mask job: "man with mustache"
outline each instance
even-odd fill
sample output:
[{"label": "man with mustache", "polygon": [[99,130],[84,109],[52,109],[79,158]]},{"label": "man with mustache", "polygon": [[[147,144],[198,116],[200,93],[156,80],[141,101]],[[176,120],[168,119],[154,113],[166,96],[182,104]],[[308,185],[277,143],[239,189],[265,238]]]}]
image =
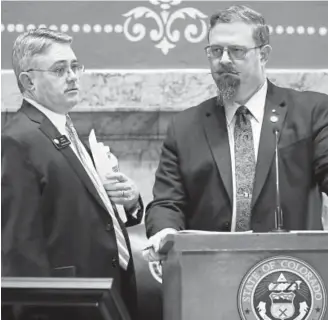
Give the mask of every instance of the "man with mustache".
[{"label": "man with mustache", "polygon": [[[147,207],[145,220],[149,244],[148,259],[153,260],[161,259],[158,250],[162,248],[164,235],[186,229],[235,232],[251,230],[255,232],[269,232],[275,228],[275,193],[276,187],[274,153],[275,149],[275,139],[272,120],[279,133],[281,203],[284,216],[284,227],[289,230],[322,229],[320,195],[316,188],[323,192],[328,193],[328,95],[312,92],[300,92],[275,86],[267,79],[265,68],[271,52],[269,37],[269,30],[262,15],[240,4],[212,14],[208,36],[208,45],[205,49],[210,65],[212,75],[218,89],[218,95],[192,108],[187,109],[176,116],[170,125],[163,146],[153,191],[154,199]],[[313,203],[317,208],[309,208]]]},{"label": "man with mustache", "polygon": [[[137,224],[142,220],[142,206],[138,190],[134,182],[122,173],[110,174],[104,181],[100,178],[95,168],[90,151],[79,139],[69,113],[79,100],[80,77],[84,69],[77,59],[71,47],[72,38],[68,35],[47,29],[34,29],[18,36],[14,44],[12,56],[14,70],[23,99],[21,108],[5,126],[2,135],[2,276],[47,277],[56,276],[67,277],[114,278],[114,285],[124,298],[133,319],[136,319],[136,283],[132,258],[126,227]],[[123,205],[127,214],[127,221],[125,225],[117,214],[115,203]]]}]

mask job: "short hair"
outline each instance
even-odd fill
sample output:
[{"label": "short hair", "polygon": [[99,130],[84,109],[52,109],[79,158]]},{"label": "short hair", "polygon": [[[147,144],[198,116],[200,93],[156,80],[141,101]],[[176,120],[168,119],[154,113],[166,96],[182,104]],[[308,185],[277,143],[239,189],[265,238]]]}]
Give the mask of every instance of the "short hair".
[{"label": "short hair", "polygon": [[19,79],[20,73],[25,71],[31,66],[31,62],[34,56],[42,54],[46,52],[46,51],[52,44],[57,43],[72,44],[72,37],[66,34],[60,32],[45,28],[39,28],[37,29],[33,29],[22,34],[18,36],[14,43],[12,53],[12,63],[13,67],[16,77],[18,86],[22,94],[24,92],[24,88]]},{"label": "short hair", "polygon": [[235,5],[226,9],[218,11],[211,16],[210,20],[210,24],[208,32],[208,41],[211,30],[219,23],[228,23],[240,21],[250,25],[254,25],[253,34],[253,38],[257,46],[265,45],[270,43],[270,34],[268,26],[266,25],[264,17],[259,13],[254,10],[242,5]]}]

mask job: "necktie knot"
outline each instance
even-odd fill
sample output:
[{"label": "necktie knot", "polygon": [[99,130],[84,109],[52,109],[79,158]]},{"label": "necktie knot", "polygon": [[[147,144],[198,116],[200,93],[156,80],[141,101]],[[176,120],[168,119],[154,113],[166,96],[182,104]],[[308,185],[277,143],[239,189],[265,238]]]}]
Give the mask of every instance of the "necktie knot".
[{"label": "necktie knot", "polygon": [[73,144],[75,146],[77,153],[78,151],[79,156],[81,156],[79,144],[79,138],[77,133],[75,129],[72,121],[69,115],[67,113],[66,117],[66,121],[65,128],[66,126],[66,131],[68,134],[70,140]]},{"label": "necktie knot", "polygon": [[246,106],[241,106],[237,109],[236,114],[237,116],[242,115],[246,115],[250,113],[250,112]]},{"label": "necktie knot", "polygon": [[69,115],[67,113],[66,115],[66,126],[70,128],[74,127],[73,124],[73,123]]}]

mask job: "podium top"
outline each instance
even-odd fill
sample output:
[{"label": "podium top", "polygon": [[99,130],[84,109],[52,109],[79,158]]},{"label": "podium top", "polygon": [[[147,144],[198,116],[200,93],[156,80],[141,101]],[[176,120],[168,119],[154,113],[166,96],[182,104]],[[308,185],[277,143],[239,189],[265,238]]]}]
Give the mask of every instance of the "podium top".
[{"label": "podium top", "polygon": [[274,233],[230,232],[225,232],[189,231],[185,232],[183,231],[176,234],[170,234],[165,237],[162,252],[168,252],[172,246],[174,251],[187,251],[191,252],[200,251],[225,251],[229,250],[238,251],[268,251],[266,250],[275,251],[315,250],[318,251],[328,251],[328,231],[294,231],[283,233]]}]

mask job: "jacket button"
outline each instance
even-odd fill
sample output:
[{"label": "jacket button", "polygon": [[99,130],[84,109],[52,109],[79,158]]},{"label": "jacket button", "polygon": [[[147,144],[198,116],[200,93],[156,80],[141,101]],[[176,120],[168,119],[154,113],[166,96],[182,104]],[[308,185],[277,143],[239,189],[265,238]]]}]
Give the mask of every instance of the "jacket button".
[{"label": "jacket button", "polygon": [[106,226],[106,231],[112,231],[113,230],[113,226],[112,223],[108,223]]},{"label": "jacket button", "polygon": [[117,266],[118,259],[115,257],[113,257],[112,260],[112,264],[113,268],[116,268]]}]

